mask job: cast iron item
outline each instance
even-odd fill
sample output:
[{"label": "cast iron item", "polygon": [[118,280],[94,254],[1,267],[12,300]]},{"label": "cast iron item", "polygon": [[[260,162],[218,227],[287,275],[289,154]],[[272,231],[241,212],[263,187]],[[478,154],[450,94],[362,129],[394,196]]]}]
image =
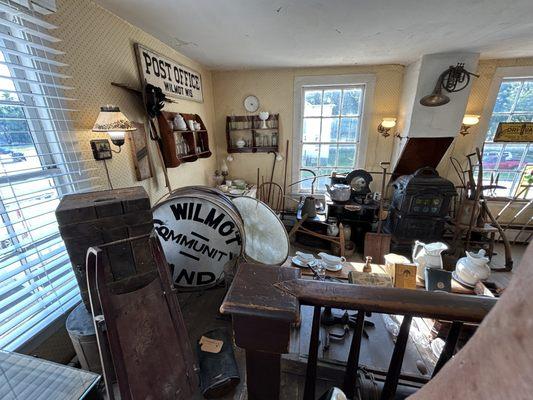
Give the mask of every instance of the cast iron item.
[{"label": "cast iron item", "polygon": [[442,237],[445,223],[449,212],[451,200],[457,193],[452,182],[439,176],[438,172],[433,168],[429,167],[419,168],[415,173],[399,177],[393,184],[394,192],[392,196],[392,203],[385,227],[385,231],[392,234],[394,243],[409,242],[416,239],[423,239],[427,241],[439,241]]},{"label": "cast iron item", "polygon": [[206,352],[201,350],[201,345],[197,341],[197,351],[200,369],[200,385],[202,393],[205,398],[216,398],[221,397],[233,390],[240,383],[240,377],[237,363],[234,355],[232,343],[232,337],[226,328],[218,328],[202,334],[208,338],[222,341],[223,345],[219,353]]},{"label": "cast iron item", "polygon": [[[366,171],[361,169],[357,169],[349,173],[346,177],[346,182],[352,189],[352,200],[361,197],[365,197],[370,191],[369,186],[373,179],[371,175]],[[334,182],[331,183],[334,184]]]}]

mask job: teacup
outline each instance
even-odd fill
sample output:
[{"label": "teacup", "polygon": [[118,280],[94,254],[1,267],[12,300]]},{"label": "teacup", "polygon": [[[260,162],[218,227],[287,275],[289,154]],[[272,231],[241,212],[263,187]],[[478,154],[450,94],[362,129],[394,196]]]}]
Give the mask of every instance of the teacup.
[{"label": "teacup", "polygon": [[308,264],[309,263],[315,259],[314,255],[309,253],[305,253],[298,251],[294,254],[296,254],[294,258],[295,258],[299,261],[304,264]]},{"label": "teacup", "polygon": [[333,267],[342,263],[346,261],[345,257],[339,257],[322,252],[317,254],[325,264],[330,267]]}]

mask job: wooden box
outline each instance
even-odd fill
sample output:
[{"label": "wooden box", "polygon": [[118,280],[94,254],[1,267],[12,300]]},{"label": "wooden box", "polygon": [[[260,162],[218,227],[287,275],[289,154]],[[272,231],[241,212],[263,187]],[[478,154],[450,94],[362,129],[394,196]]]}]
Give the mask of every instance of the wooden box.
[{"label": "wooden box", "polygon": [[391,277],[387,274],[360,272],[362,271],[350,271],[348,277],[349,283],[367,286],[390,287],[393,286]]},{"label": "wooden box", "polygon": [[392,279],[394,287],[401,288],[416,289],[416,265],[410,262],[406,257],[394,254],[388,254],[384,256],[385,260],[385,267]]},{"label": "wooden box", "polygon": [[[153,220],[149,198],[144,188],[140,187],[127,188],[68,195],[63,197],[56,210],[56,218],[59,226],[59,230],[64,242],[81,292],[82,300],[89,311],[90,305],[88,298],[85,265],[86,252],[89,247],[138,236],[149,234],[153,228]],[[148,238],[123,243],[105,248],[104,257],[107,257],[110,267],[110,288],[116,293],[122,293],[130,290],[138,284],[142,276],[154,270],[155,266],[148,242]]]}]

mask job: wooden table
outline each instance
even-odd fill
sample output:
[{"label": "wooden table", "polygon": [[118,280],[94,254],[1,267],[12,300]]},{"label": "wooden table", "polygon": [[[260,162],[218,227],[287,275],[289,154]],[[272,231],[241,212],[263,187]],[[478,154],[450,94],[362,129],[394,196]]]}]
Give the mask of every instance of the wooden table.
[{"label": "wooden table", "polygon": [[[365,263],[361,262],[344,262],[342,269],[336,272],[326,271],[326,276],[342,280],[348,281],[349,272],[354,271],[362,272]],[[474,290],[464,287],[454,280],[452,278],[452,293],[463,294],[475,294]],[[371,264],[372,268],[372,272],[379,273],[388,274],[386,271],[385,266],[381,264]],[[312,277],[314,272],[309,268],[300,268],[302,276],[307,277]],[[417,278],[417,289],[425,290],[424,283]],[[296,266],[291,261],[292,257],[289,257],[282,266]]]}]

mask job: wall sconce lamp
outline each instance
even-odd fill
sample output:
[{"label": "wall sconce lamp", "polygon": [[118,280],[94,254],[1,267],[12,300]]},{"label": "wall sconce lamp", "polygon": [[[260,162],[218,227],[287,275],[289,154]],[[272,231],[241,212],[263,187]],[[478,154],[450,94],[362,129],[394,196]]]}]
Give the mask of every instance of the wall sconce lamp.
[{"label": "wall sconce lamp", "polygon": [[101,107],[98,117],[92,129],[93,132],[107,132],[113,144],[119,147],[119,151],[111,150],[116,153],[120,153],[121,147],[125,141],[125,133],[129,131],[135,131],[136,129],[133,123],[127,119],[125,115],[120,110],[118,106],[108,105]]},{"label": "wall sconce lamp", "polygon": [[465,115],[463,118],[461,127],[460,132],[463,136],[465,136],[471,132],[468,131],[470,127],[471,127],[478,124],[480,119],[480,115]]},{"label": "wall sconce lamp", "polygon": [[387,137],[391,135],[390,134],[389,132],[392,128],[396,126],[396,118],[383,118],[381,123],[379,124],[377,128],[378,132],[382,134],[383,137]]}]

